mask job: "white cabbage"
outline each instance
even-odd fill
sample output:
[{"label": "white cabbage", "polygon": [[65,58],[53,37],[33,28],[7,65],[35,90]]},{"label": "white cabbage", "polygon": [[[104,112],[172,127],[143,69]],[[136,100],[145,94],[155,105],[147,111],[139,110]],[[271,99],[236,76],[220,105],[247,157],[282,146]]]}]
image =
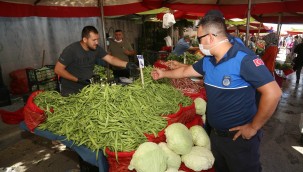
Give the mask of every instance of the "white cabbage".
[{"label": "white cabbage", "polygon": [[191,133],[185,125],[181,123],[175,123],[170,125],[165,129],[166,141],[168,148],[174,152],[180,155],[183,155],[188,153],[191,151],[193,144]]},{"label": "white cabbage", "polygon": [[215,160],[213,155],[209,149],[202,147],[198,146],[194,146],[189,154],[184,155],[180,158],[182,158],[182,162],[184,162],[185,166],[195,171],[207,170],[208,169],[212,168],[214,161]]},{"label": "white cabbage", "polygon": [[205,100],[201,98],[196,98],[194,101],[195,104],[196,114],[204,116],[206,111],[206,106],[207,104]]},{"label": "white cabbage", "polygon": [[168,158],[167,161],[167,166],[168,168],[172,168],[179,169],[179,168],[181,164],[181,159],[180,155],[177,154],[168,148],[166,143],[162,142],[158,144],[166,154]]},{"label": "white cabbage", "polygon": [[194,145],[204,147],[210,150],[211,150],[210,139],[208,135],[205,130],[201,126],[197,125],[190,127],[190,130],[193,140]]},{"label": "white cabbage", "polygon": [[165,153],[156,143],[150,142],[146,142],[142,144],[141,144],[135,152],[128,167],[129,170],[134,170],[134,169],[138,172],[165,172],[167,168],[167,157]]}]

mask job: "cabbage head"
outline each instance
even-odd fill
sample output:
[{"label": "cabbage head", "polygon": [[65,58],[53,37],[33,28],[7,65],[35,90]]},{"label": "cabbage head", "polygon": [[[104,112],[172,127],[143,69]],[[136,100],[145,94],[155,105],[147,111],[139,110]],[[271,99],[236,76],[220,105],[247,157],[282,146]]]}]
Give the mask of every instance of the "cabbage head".
[{"label": "cabbage head", "polygon": [[207,104],[205,100],[201,98],[196,98],[194,101],[195,104],[196,114],[201,115],[205,115],[206,110],[206,106]]},{"label": "cabbage head", "polygon": [[167,168],[167,157],[165,153],[156,143],[150,142],[146,142],[141,144],[135,152],[128,167],[129,170],[134,170],[134,169],[138,172],[165,172]]},{"label": "cabbage head", "polygon": [[166,142],[169,149],[176,153],[180,155],[188,154],[191,150],[193,145],[193,142],[191,134],[189,130],[184,124],[180,123],[176,123],[169,125],[165,130]]},{"label": "cabbage head", "polygon": [[210,150],[211,150],[210,139],[208,135],[204,129],[204,128],[198,125],[197,125],[190,127],[190,131],[192,135],[194,145],[204,147]]},{"label": "cabbage head", "polygon": [[215,160],[213,155],[209,149],[202,147],[198,146],[194,146],[189,154],[184,155],[180,158],[182,158],[182,162],[184,162],[185,166],[195,171],[207,170],[213,167],[214,161]]},{"label": "cabbage head", "polygon": [[172,168],[179,169],[179,168],[181,164],[181,159],[180,155],[177,154],[168,148],[166,143],[162,142],[158,144],[166,154],[168,158],[167,161],[167,166],[168,168]]}]

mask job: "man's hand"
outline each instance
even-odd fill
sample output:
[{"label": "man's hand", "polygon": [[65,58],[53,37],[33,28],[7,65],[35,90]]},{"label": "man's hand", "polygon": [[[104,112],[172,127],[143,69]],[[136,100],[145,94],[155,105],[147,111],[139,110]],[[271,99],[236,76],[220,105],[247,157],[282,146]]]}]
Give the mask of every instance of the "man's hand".
[{"label": "man's hand", "polygon": [[251,139],[255,134],[256,136],[257,131],[256,129],[252,127],[251,123],[247,124],[240,126],[229,129],[229,131],[238,131],[235,135],[233,139],[234,140],[235,140],[240,136],[242,136],[243,139],[248,139],[246,140]]},{"label": "man's hand", "polygon": [[128,62],[126,66],[126,68],[130,70],[137,69],[138,67],[135,63],[131,62]]},{"label": "man's hand", "polygon": [[81,84],[86,86],[87,85],[91,84],[91,80],[90,79],[86,79],[78,78],[78,81],[77,82]]},{"label": "man's hand", "polygon": [[170,60],[166,62],[165,61],[165,65],[169,67],[171,69],[176,69],[182,67],[187,66],[187,65],[174,60]]},{"label": "man's hand", "polygon": [[155,80],[157,80],[163,78],[162,75],[163,71],[162,70],[158,68],[154,68],[152,72],[151,73],[152,78]]}]

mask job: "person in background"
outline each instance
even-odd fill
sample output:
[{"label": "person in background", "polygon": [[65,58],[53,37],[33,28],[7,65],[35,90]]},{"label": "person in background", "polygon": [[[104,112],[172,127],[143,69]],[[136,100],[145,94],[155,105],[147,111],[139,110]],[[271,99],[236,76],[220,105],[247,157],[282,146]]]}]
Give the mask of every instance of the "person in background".
[{"label": "person in background", "polygon": [[254,53],[256,51],[256,47],[255,43],[256,41],[256,37],[255,36],[251,36],[249,41],[248,43],[249,45],[248,46]]},{"label": "person in background", "polygon": [[293,68],[296,72],[296,83],[298,84],[300,81],[300,77],[303,64],[303,43],[300,43],[295,47],[294,52],[295,53],[298,55],[294,58],[293,63],[294,61],[294,64]]},{"label": "person in background", "polygon": [[298,38],[299,38],[297,34],[294,38],[293,47],[292,45],[291,54],[293,56],[294,51],[295,47],[299,44],[298,40],[299,42]]},{"label": "person in background", "polygon": [[262,55],[262,59],[265,65],[269,70],[274,77],[275,66],[275,62],[277,55],[279,51],[278,44],[278,35],[275,33],[270,33],[263,37],[263,39],[265,42],[266,43],[265,50],[264,54]]},{"label": "person in background", "polygon": [[68,46],[64,49],[57,62],[54,70],[56,74],[60,76],[61,84],[61,95],[64,96],[80,92],[82,88],[91,83],[91,79],[93,75],[93,71],[96,59],[97,58],[101,58],[109,64],[129,69],[133,69],[137,68],[137,65],[131,62],[123,61],[118,58],[108,54],[98,45],[99,41],[99,35],[97,29],[93,26],[85,26],[82,31],[81,40],[73,43]]},{"label": "person in background", "polygon": [[290,36],[286,38],[286,55],[290,54],[292,50],[294,42],[293,38]]},{"label": "person in background", "polygon": [[[210,135],[212,152],[216,160],[214,166],[216,172],[238,172],[242,171],[249,172],[261,172],[259,149],[262,133],[261,128],[272,115],[276,108],[281,95],[281,90],[268,70],[261,59],[254,55],[249,54],[249,49],[238,42],[231,43],[228,39],[225,24],[222,19],[215,16],[206,16],[201,19],[197,33],[200,40],[199,48],[206,56],[193,65],[180,67],[174,70],[162,70],[156,68],[150,73],[154,80],[158,80],[162,78],[173,78],[196,77],[204,76],[204,84],[206,91],[208,101],[207,106],[207,118],[212,130]],[[255,97],[256,90],[261,93],[260,105],[257,108]]]},{"label": "person in background", "polygon": [[[110,39],[109,41],[109,45],[108,50],[110,54],[114,56],[119,58],[121,60],[128,62],[130,61],[129,56],[134,56],[135,54],[135,52],[129,42],[125,39],[124,38],[122,30],[115,30],[114,37],[114,39]],[[114,76],[117,81],[119,77],[124,77],[129,78],[130,74],[130,70],[128,69],[123,68],[123,67],[114,66],[112,67]]]},{"label": "person in background", "polygon": [[190,39],[189,35],[186,35],[178,41],[173,51],[171,52],[174,54],[178,56],[180,56],[184,54],[184,52],[188,51],[192,51],[190,50],[194,51],[198,50],[198,47],[192,47],[190,43]]}]

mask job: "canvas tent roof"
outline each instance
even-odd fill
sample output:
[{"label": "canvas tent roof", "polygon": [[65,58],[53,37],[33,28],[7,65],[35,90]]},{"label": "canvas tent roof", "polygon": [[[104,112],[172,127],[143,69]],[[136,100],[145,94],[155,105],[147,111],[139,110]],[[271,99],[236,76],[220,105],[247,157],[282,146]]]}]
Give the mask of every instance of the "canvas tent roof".
[{"label": "canvas tent roof", "polygon": [[[25,17],[30,16],[53,17],[93,17],[100,16],[101,12],[99,7],[102,1],[104,5],[104,16],[118,16],[138,13],[162,7],[167,7],[171,9],[181,11],[185,18],[195,18],[204,16],[205,12],[211,9],[217,9],[222,11],[226,19],[235,18],[243,18],[247,17],[248,6],[247,1],[239,0],[205,0],[201,1],[193,0],[102,0],[25,0],[6,0],[4,1],[0,1],[0,16],[7,17]],[[252,0],[251,11],[251,15],[256,19],[261,22],[278,23],[278,15],[281,15],[281,23],[303,23],[303,11],[302,0]]]}]

